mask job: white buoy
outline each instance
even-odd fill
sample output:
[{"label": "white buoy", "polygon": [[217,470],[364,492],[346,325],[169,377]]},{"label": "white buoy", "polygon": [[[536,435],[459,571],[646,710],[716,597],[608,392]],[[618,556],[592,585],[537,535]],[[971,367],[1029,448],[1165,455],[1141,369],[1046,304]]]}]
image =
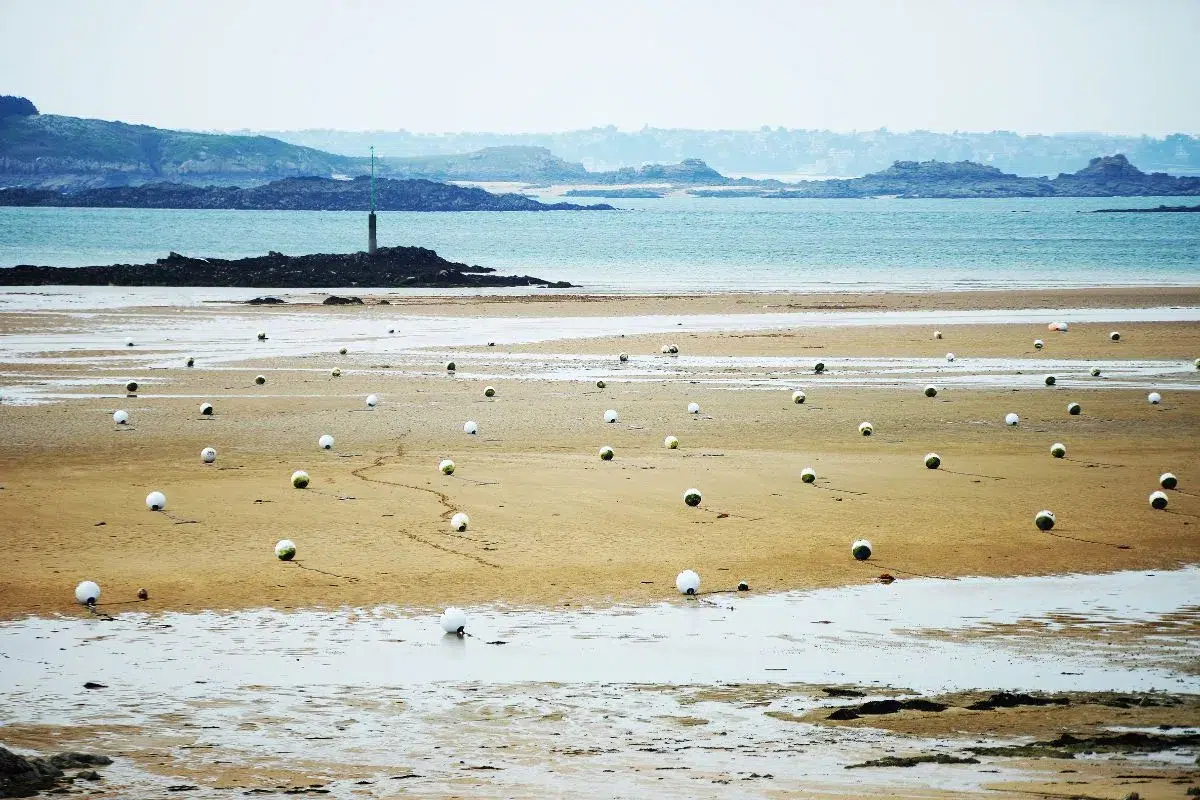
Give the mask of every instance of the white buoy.
[{"label": "white buoy", "polygon": [[204,463],[212,463],[216,460],[217,454],[216,450],[211,447],[204,447],[201,452],[201,458]]},{"label": "white buoy", "polygon": [[1159,481],[1160,485],[1163,489],[1174,490],[1178,484],[1178,479],[1173,473],[1168,472],[1161,474]]},{"label": "white buoy", "polygon": [[213,408],[212,404],[206,402],[201,404],[200,408],[200,412],[202,416],[213,416]]},{"label": "white buoy", "polygon": [[439,463],[439,470],[446,475],[451,475],[455,470],[455,465],[453,461],[449,459],[445,459]]},{"label": "white buoy", "polygon": [[862,422],[858,427],[859,433],[863,436],[868,436],[872,435],[873,431],[873,425],[869,422]]},{"label": "white buoy", "polygon": [[1092,366],[1089,371],[1092,377],[1099,377],[1101,374],[1101,369],[1098,367]]},{"label": "white buoy", "polygon": [[1046,386],[1054,386],[1056,383],[1056,377],[1052,375],[1048,375],[1044,377],[1044,382]]},{"label": "white buoy", "polygon": [[263,385],[267,382],[265,376],[261,375],[257,375],[254,381],[256,385]]},{"label": "white buoy", "polygon": [[1066,454],[1066,448],[1064,444],[1060,442],[1055,442],[1050,449],[1051,455],[1056,458],[1064,458]]},{"label": "white buoy", "polygon": [[872,544],[867,540],[862,539],[852,542],[852,554],[855,559],[861,561],[868,560],[872,554]]},{"label": "white buoy", "polygon": [[621,352],[618,357],[619,362],[622,363],[628,362],[629,358],[627,353]]},{"label": "white buoy", "polygon": [[1168,497],[1164,491],[1155,491],[1149,495],[1149,502],[1152,508],[1159,510],[1167,508],[1168,503]]},{"label": "white buoy", "polygon": [[691,488],[686,490],[683,496],[685,504],[692,507],[698,506],[703,498],[699,489]]},{"label": "white buoy", "polygon": [[338,368],[331,369],[331,377],[336,378],[340,377],[342,375],[342,371]]},{"label": "white buoy", "polygon": [[610,461],[614,458],[615,452],[611,446],[604,446],[599,449],[599,456],[601,460]]},{"label": "white buoy", "polygon": [[931,398],[936,397],[938,393],[937,387],[933,385],[927,385],[924,390],[924,396]]},{"label": "white buoy", "polygon": [[459,511],[458,513],[454,514],[450,522],[450,526],[453,531],[460,532],[466,531],[469,525],[469,518],[467,514]]},{"label": "white buoy", "polygon": [[326,450],[331,450],[334,446],[335,441],[333,436],[329,434],[320,435],[318,442],[320,448]]},{"label": "white buoy", "polygon": [[1050,331],[1067,332],[1069,328],[1068,323],[1061,321],[1052,322],[1047,326]]},{"label": "white buoy", "polygon": [[676,588],[681,594],[690,595],[696,595],[700,586],[700,576],[694,571],[689,569],[681,572],[677,575],[676,582]]},{"label": "white buoy", "polygon": [[687,410],[689,414],[698,414],[700,411],[700,407],[698,403],[692,402],[687,405]]},{"label": "white buoy", "polygon": [[1005,424],[1009,426],[1014,426],[1018,425],[1019,421],[1019,416],[1015,413],[1008,413],[1005,418]]},{"label": "white buoy", "polygon": [[801,473],[801,479],[803,483],[814,483],[816,478],[816,471],[811,467],[805,467]]},{"label": "white buoy", "polygon": [[943,338],[943,333],[939,330],[935,330],[933,333],[933,337],[935,340],[939,340]]},{"label": "white buoy", "polygon": [[467,618],[466,614],[463,610],[456,607],[448,607],[442,614],[440,620],[440,624],[443,631],[447,634],[455,634],[461,636],[465,634],[465,629],[467,622]]},{"label": "white buoy", "polygon": [[472,435],[476,435],[478,432],[478,424],[474,421],[468,421],[464,423],[463,429],[465,434]]},{"label": "white buoy", "polygon": [[1109,335],[1110,340],[1115,342],[1120,340],[1121,334],[1117,331],[1112,331]]},{"label": "white buoy", "polygon": [[372,408],[376,407],[378,403],[378,398],[376,394],[371,394],[366,397],[366,403],[367,407]]},{"label": "white buoy", "polygon": [[1161,403],[1162,399],[1161,395],[1157,392],[1151,392],[1147,398],[1149,403],[1153,405],[1157,405]]},{"label": "white buoy", "polygon": [[491,386],[487,386],[484,391],[484,395],[489,398],[494,397],[496,393],[495,388]]},{"label": "white buoy", "polygon": [[1043,340],[1039,339],[1035,339],[1033,343],[1035,349],[1039,350],[1043,349],[1044,345]]},{"label": "white buoy", "polygon": [[1048,531],[1052,529],[1056,522],[1056,518],[1053,512],[1049,510],[1043,510],[1036,513],[1034,521],[1036,526],[1039,530]]},{"label": "white buoy", "polygon": [[601,379],[596,381],[596,386],[598,389],[602,389],[606,388],[606,382]]},{"label": "white buoy", "polygon": [[265,331],[257,331],[257,338],[259,341],[263,341],[267,340],[267,335]]},{"label": "white buoy", "polygon": [[1075,402],[1070,402],[1067,407],[1068,413],[1071,415],[1081,415],[1081,407],[1079,403]]},{"label": "white buoy", "polygon": [[95,605],[98,601],[101,595],[101,587],[94,581],[87,580],[79,583],[75,589],[75,597],[77,602],[84,605],[91,606]]},{"label": "white buoy", "polygon": [[948,352],[945,357],[947,362],[955,362],[955,354],[952,352]]},{"label": "white buoy", "polygon": [[296,470],[291,477],[291,482],[294,488],[301,489],[307,488],[310,482],[310,478],[307,472],[302,470]]},{"label": "white buoy", "polygon": [[155,491],[148,494],[145,500],[146,505],[149,510],[158,511],[165,509],[166,503],[166,499],[164,493]]},{"label": "white buoy", "polygon": [[604,423],[616,423],[618,420],[618,414],[616,410],[611,409],[604,411]]},{"label": "white buoy", "polygon": [[274,548],[274,552],[277,558],[284,561],[289,561],[294,558],[297,549],[295,543],[289,539],[284,539],[277,542]]},{"label": "white buoy", "polygon": [[1199,358],[1194,361],[1194,365],[1197,370],[1200,370],[1200,358]]},{"label": "white buoy", "polygon": [[925,466],[929,469],[935,470],[939,468],[941,464],[941,458],[937,453],[933,452],[926,454],[924,461]]},{"label": "white buoy", "polygon": [[797,390],[792,393],[792,399],[793,403],[798,404],[803,404],[806,400],[806,396],[804,392]]},{"label": "white buoy", "polygon": [[680,441],[675,435],[670,435],[664,438],[664,447],[668,449],[678,449]]},{"label": "white buoy", "polygon": [[129,414],[124,410],[116,410],[113,415],[113,422],[119,425],[124,425],[128,423],[129,419]]}]

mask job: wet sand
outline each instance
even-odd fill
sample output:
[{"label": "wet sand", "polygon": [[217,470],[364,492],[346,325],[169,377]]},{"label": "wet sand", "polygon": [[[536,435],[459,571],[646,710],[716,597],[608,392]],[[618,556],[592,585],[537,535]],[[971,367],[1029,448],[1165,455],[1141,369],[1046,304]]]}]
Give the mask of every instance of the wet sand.
[{"label": "wet sand", "polygon": [[[745,579],[757,590],[774,591],[870,581],[880,575],[1012,575],[1170,567],[1197,561],[1200,502],[1187,487],[1199,464],[1200,393],[1164,388],[1164,404],[1148,405],[1144,388],[1112,388],[1109,367],[1144,358],[1179,360],[1184,382],[1200,343],[1200,323],[1126,323],[1120,343],[1107,340],[1108,325],[1090,322],[1059,335],[1032,325],[957,325],[938,342],[923,327],[859,327],[590,339],[490,348],[250,359],[233,368],[144,370],[106,360],[107,351],[2,366],[10,380],[73,379],[83,399],[37,406],[0,405],[2,507],[7,523],[0,615],[61,611],[76,581],[103,575],[106,602],[127,602],[146,586],[152,609],[338,606],[393,602],[424,607],[477,602],[544,605],[651,601],[671,594],[674,574],[685,567],[700,570],[707,588],[728,588]],[[972,358],[1013,357],[1027,366],[978,387],[952,372],[865,388],[839,376],[838,357],[927,357],[935,365],[951,349],[968,372]],[[612,370],[604,391],[585,380],[525,380],[501,358],[510,353],[610,354]],[[1184,481],[1165,512],[1151,510],[1145,498],[1168,469]],[[670,375],[625,380],[613,356],[619,348]],[[693,356],[765,356],[782,361],[764,370],[753,361],[688,365]],[[1059,387],[1040,386],[1042,359],[1072,366]],[[280,537],[298,541],[298,564],[279,564],[270,549]],[[864,564],[848,557],[850,541],[870,537],[877,555]],[[146,511],[142,498],[152,489],[166,492],[170,517]],[[1042,507],[1054,510],[1060,523],[1051,534],[1036,530],[1031,520]],[[121,397],[125,374],[142,375],[142,397]],[[470,530],[455,536],[447,522],[457,510],[471,515]],[[295,491],[288,481],[295,468],[312,474],[312,489]],[[700,509],[685,507],[681,493],[694,485],[705,494]],[[681,359],[665,359],[656,351],[668,339],[684,349]],[[921,459],[932,450],[943,456],[942,470],[925,470]],[[198,452],[208,445],[219,451],[215,465],[201,464]],[[927,380],[943,388],[937,398],[925,398],[919,388]],[[131,413],[129,427],[111,423],[115,407]],[[452,478],[436,471],[443,457],[459,465]],[[315,446],[324,432],[338,440],[330,453]],[[812,487],[798,481],[806,465],[820,476]],[[1049,445],[1062,441],[1069,458],[1052,459]],[[1093,363],[1105,369],[1100,379],[1078,375]],[[447,355],[458,360],[456,378],[441,369]],[[199,416],[200,400],[216,404],[215,417]],[[790,402],[793,387],[809,393],[804,406]],[[616,449],[612,463],[596,457],[602,444]],[[131,357],[157,359],[150,341]],[[608,407],[622,415],[616,426],[601,421]],[[826,376],[810,373],[816,358],[829,363]],[[1020,413],[1020,427],[1002,425],[1008,411]],[[678,451],[661,446],[667,434],[681,438]],[[466,420],[479,422],[479,436],[461,432]],[[368,392],[382,397],[373,411],[362,403]],[[874,437],[857,434],[863,420],[874,423]],[[1081,402],[1084,414],[1068,416],[1068,401]],[[484,380],[497,386],[496,398],[483,397]],[[692,371],[726,382],[688,380]],[[257,371],[269,376],[266,387],[252,384]],[[471,377],[486,356],[485,380]]]}]

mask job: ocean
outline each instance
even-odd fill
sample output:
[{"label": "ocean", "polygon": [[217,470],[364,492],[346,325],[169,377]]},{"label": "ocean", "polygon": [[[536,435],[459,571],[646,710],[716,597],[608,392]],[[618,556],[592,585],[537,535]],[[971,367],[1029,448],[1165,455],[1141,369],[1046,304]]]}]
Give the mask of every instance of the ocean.
[{"label": "ocean", "polygon": [[[670,197],[656,200],[616,200],[616,212],[537,212],[379,213],[379,244],[430,247],[446,258],[509,273],[569,281],[593,292],[835,291],[846,290],[959,290],[1026,287],[1072,287],[1118,285],[1200,285],[1200,214],[1090,214],[1091,209],[1184,204],[1190,198],[1069,198],[990,200],[785,200]],[[172,250],[192,256],[242,257],[275,250],[290,254],[351,251],[365,247],[366,214],[346,212],[234,211],[107,209],[0,208],[0,266],[27,264],[66,266],[154,261]]]}]

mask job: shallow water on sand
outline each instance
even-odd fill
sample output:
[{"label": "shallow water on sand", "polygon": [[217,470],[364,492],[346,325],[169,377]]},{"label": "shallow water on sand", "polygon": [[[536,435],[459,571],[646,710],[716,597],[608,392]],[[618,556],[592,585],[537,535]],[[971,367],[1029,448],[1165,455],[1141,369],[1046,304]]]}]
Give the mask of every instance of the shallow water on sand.
[{"label": "shallow water on sand", "polygon": [[[396,773],[416,773],[402,785],[412,791],[447,792],[466,774],[486,772],[487,794],[583,791],[605,770],[606,791],[684,796],[723,780],[748,781],[742,794],[754,795],[812,785],[917,785],[967,790],[997,779],[1002,763],[874,772],[842,769],[883,749],[954,753],[961,745],[864,729],[817,727],[787,719],[817,707],[853,703],[827,697],[811,685],[856,685],[877,696],[893,687],[923,693],[972,688],[1200,692],[1200,679],[1190,667],[1200,655],[1200,642],[1187,633],[1200,615],[1200,568],[1175,571],[1029,578],[920,579],[773,595],[717,593],[640,608],[519,610],[470,608],[467,639],[442,634],[435,615],[395,608],[217,613],[121,613],[110,622],[64,607],[65,616],[0,623],[0,695],[7,725],[99,726],[95,745],[170,752],[175,768],[213,774],[231,764],[295,770],[297,762],[320,764],[334,796],[388,796]],[[1082,623],[1096,632],[1150,625],[1154,634],[1100,639],[1074,635]],[[166,779],[128,774],[125,779],[147,789]],[[899,569],[883,560],[864,563],[864,573]],[[86,691],[84,681],[97,681],[106,688]]]}]

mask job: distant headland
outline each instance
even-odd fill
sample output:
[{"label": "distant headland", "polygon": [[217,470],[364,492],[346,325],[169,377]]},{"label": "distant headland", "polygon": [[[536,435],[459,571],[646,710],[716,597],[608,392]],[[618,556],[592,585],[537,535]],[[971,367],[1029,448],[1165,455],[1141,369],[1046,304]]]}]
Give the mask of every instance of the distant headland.
[{"label": "distant headland", "polygon": [[506,276],[494,274],[494,269],[448,261],[432,250],[416,247],[380,247],[372,256],[365,252],[292,256],[272,251],[268,255],[233,260],[189,257],[174,253],[151,264],[76,267],[56,267],[23,265],[0,269],[0,286],[97,286],[102,285],[172,287],[297,288],[361,287],[366,288],[445,288],[522,287],[571,288],[572,284],[528,276]]},{"label": "distant headland", "polygon": [[[175,183],[157,183],[62,192],[51,189],[17,188],[0,189],[0,206],[263,210],[362,211],[368,207],[370,200],[370,180],[364,177],[347,180],[313,177],[285,178],[252,188],[211,186],[201,187]],[[380,211],[448,212],[457,211],[585,211],[614,210],[608,204],[578,205],[565,202],[546,204],[518,194],[494,194],[478,188],[420,180],[377,179],[375,183],[375,208]]]}]

